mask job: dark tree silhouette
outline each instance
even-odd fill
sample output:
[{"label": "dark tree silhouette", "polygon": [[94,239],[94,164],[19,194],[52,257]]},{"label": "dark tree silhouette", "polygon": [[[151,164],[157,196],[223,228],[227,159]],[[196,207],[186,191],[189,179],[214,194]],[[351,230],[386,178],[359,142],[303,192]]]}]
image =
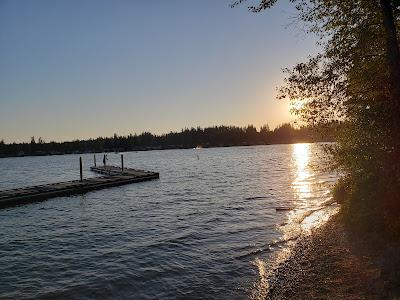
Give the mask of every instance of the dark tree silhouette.
[{"label": "dark tree silhouette", "polygon": [[112,137],[107,138],[101,137],[95,139],[81,140],[76,140],[68,142],[50,142],[46,143],[41,137],[37,143],[32,136],[31,143],[17,143],[5,144],[4,142],[0,143],[0,157],[15,156],[38,155],[50,155],[80,153],[101,152],[164,149],[206,147],[216,147],[258,145],[277,143],[312,142],[317,141],[333,141],[334,126],[332,126],[331,134],[326,136],[315,136],[315,128],[311,127],[305,127],[295,128],[289,124],[283,124],[272,131],[265,124],[259,131],[252,125],[244,127],[228,126],[219,126],[204,128],[189,128],[183,129],[179,132],[171,132],[167,134],[155,135],[149,132],[145,132],[139,135],[135,135],[120,136],[116,134]]}]

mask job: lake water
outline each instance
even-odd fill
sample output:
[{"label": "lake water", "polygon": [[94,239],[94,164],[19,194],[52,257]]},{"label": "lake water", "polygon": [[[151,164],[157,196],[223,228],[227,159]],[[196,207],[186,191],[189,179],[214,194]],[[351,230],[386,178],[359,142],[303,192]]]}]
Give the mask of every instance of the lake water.
[{"label": "lake water", "polygon": [[[329,215],[331,206],[320,210],[330,200],[329,187],[335,181],[336,175],[317,170],[312,166],[321,164],[321,146],[317,144],[284,145],[136,152],[124,153],[125,165],[129,167],[160,172],[160,180],[132,184],[70,197],[61,197],[42,202],[0,210],[0,299],[204,299],[241,299],[261,297],[265,284],[264,276],[272,266],[277,253],[284,250],[288,240],[307,231]],[[0,160],[0,189],[12,188],[79,178],[78,154],[61,156],[6,158]],[[93,160],[93,154],[82,155],[85,167],[84,176],[96,176],[88,170]],[[108,154],[110,163],[119,164],[121,158],[116,154]],[[102,161],[102,155],[97,154],[97,161]]]}]

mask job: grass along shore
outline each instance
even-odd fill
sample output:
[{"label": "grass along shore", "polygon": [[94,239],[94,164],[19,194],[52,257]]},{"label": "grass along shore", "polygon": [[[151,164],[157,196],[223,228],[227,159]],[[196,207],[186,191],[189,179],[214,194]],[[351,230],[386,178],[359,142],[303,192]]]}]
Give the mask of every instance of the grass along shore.
[{"label": "grass along shore", "polygon": [[385,242],[380,238],[376,236],[361,237],[350,233],[345,227],[340,213],[331,218],[327,223],[313,232],[311,236],[302,238],[291,248],[291,255],[277,266],[268,279],[267,299],[400,299],[400,242]]}]

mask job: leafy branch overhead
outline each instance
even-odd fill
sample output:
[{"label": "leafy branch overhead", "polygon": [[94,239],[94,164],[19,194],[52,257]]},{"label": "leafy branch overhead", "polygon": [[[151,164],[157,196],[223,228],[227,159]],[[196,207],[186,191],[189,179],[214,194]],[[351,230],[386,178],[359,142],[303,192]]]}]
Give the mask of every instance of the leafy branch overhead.
[{"label": "leafy branch overhead", "polygon": [[[279,90],[278,98],[290,100],[293,105],[293,112],[305,121],[314,125],[319,125],[334,122],[342,123],[336,144],[328,148],[332,167],[344,171],[348,180],[349,194],[359,189],[361,182],[374,182],[376,194],[367,197],[376,199],[365,206],[382,215],[376,219],[388,218],[395,211],[400,211],[400,148],[400,55],[399,48],[400,0],[343,0],[339,1],[325,0],[291,0],[298,14],[298,21],[306,24],[309,32],[319,37],[320,53],[291,68],[285,69],[286,77],[283,85]],[[274,6],[278,1],[269,0],[254,1],[238,0],[231,5],[235,7],[245,3],[253,3],[247,8],[253,12],[260,12]],[[349,207],[358,201],[367,201],[353,195]],[[400,221],[398,231],[400,236]]]}]

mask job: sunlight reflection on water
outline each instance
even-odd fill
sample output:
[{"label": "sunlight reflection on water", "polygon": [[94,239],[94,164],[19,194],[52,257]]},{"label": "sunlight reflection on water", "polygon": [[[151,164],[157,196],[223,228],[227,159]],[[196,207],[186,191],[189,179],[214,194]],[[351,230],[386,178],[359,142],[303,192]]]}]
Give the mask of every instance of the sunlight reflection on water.
[{"label": "sunlight reflection on water", "polygon": [[328,221],[330,217],[337,213],[339,209],[337,204],[332,204],[330,192],[330,187],[335,181],[336,177],[332,174],[326,174],[322,171],[314,168],[310,163],[321,163],[312,151],[313,144],[291,144],[292,164],[291,162],[292,178],[291,187],[293,191],[293,199],[289,206],[292,208],[287,215],[288,221],[278,228],[284,233],[280,240],[275,242],[279,246],[284,242],[283,246],[264,262],[257,257],[253,263],[258,268],[259,278],[255,285],[255,289],[251,296],[252,299],[265,299],[269,284],[268,279],[277,267],[284,262],[290,257],[292,247],[295,245],[297,237],[310,235],[312,231],[321,226]]},{"label": "sunlight reflection on water", "polygon": [[296,176],[294,181],[292,182],[292,186],[295,191],[296,195],[300,201],[307,199],[311,195],[312,189],[311,183],[308,179],[312,176],[310,166],[309,167],[310,155],[310,144],[292,144],[293,152],[293,159],[295,163]]},{"label": "sunlight reflection on water", "polygon": [[311,143],[292,144],[292,164],[293,176],[292,187],[294,194],[294,202],[293,206],[295,209],[291,210],[288,215],[289,220],[288,225],[283,227],[284,238],[289,239],[297,236],[305,231],[310,231],[315,227],[322,225],[329,217],[332,213],[329,207],[325,207],[331,197],[330,194],[330,186],[321,176],[322,171],[312,167],[311,162],[311,156],[314,155],[311,150]]}]

